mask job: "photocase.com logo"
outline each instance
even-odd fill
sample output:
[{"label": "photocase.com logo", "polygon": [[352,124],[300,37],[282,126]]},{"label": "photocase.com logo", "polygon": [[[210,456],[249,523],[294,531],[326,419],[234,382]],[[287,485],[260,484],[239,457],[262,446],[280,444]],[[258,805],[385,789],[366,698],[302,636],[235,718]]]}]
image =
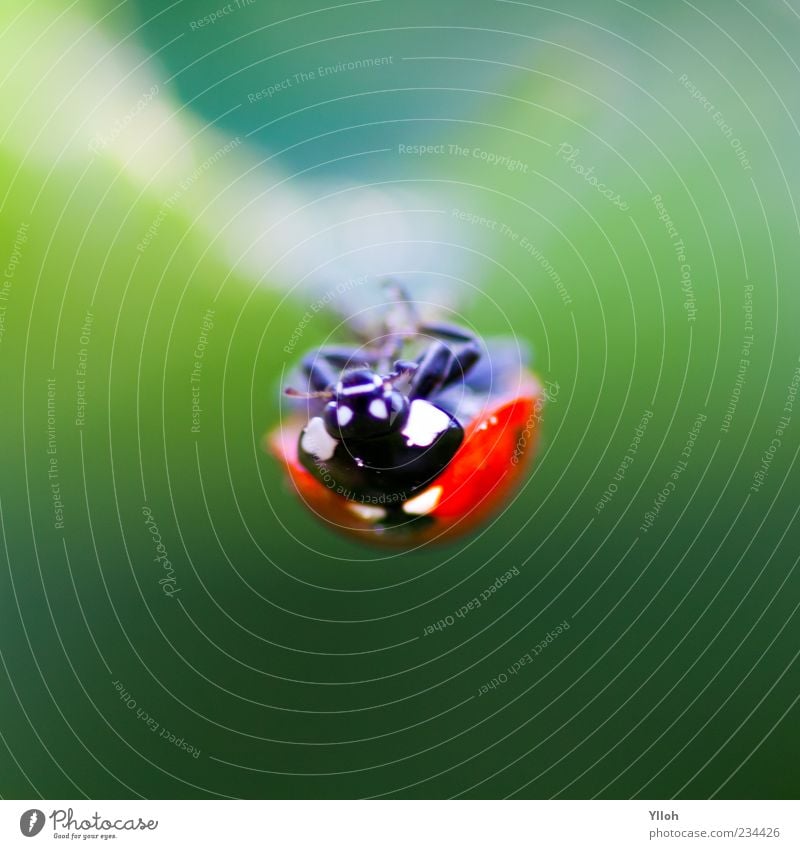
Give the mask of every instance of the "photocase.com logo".
[{"label": "photocase.com logo", "polygon": [[45,822],[45,815],[40,809],[29,809],[22,814],[20,818],[20,829],[23,835],[30,837],[37,836],[44,826]]}]

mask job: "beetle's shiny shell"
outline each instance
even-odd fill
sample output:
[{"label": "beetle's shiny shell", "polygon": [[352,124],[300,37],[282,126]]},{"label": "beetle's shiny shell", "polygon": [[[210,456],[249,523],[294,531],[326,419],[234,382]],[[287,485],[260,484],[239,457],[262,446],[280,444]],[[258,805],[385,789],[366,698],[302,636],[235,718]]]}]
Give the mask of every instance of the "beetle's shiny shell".
[{"label": "beetle's shiny shell", "polygon": [[432,521],[414,521],[410,515],[408,523],[391,529],[381,528],[355,504],[328,488],[314,477],[299,463],[297,453],[298,435],[307,422],[295,417],[269,435],[266,441],[267,449],[284,465],[290,484],[303,502],[333,529],[351,535],[371,544],[407,548],[423,542],[445,542],[476,529],[502,507],[518,486],[535,450],[543,391],[537,380],[527,371],[521,375],[518,393],[512,396],[495,398],[464,428],[466,437],[451,462],[426,490],[435,506],[424,514]]}]

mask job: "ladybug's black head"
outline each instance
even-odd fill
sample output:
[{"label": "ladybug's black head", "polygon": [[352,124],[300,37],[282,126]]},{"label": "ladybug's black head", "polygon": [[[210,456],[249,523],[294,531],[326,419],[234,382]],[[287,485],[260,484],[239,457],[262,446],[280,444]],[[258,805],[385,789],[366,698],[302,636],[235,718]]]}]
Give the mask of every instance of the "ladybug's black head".
[{"label": "ladybug's black head", "polygon": [[405,395],[396,389],[391,381],[366,367],[345,371],[333,389],[333,399],[326,406],[323,413],[325,429],[331,437],[345,441],[369,439],[399,430],[403,427],[408,417],[409,402]]}]

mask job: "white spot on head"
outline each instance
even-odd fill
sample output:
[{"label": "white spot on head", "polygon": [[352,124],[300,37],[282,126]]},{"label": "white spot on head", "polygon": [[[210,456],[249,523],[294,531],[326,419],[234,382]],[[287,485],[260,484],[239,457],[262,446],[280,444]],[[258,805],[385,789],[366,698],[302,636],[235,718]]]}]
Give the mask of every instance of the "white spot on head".
[{"label": "white spot on head", "polygon": [[388,412],[386,402],[382,399],[374,399],[369,406],[369,414],[375,418],[384,419],[388,418]]},{"label": "white spot on head", "polygon": [[337,421],[340,427],[343,427],[347,425],[353,417],[352,409],[346,406],[337,406]]},{"label": "white spot on head", "polygon": [[402,432],[407,438],[407,446],[428,446],[432,444],[439,434],[446,430],[450,423],[450,418],[445,412],[426,401],[417,399],[411,402],[407,423]]},{"label": "white spot on head", "polygon": [[433,486],[403,504],[403,511],[408,514],[413,515],[424,515],[432,511],[438,506],[443,490],[443,486]]},{"label": "white spot on head", "polygon": [[386,517],[386,510],[382,507],[370,505],[354,503],[350,503],[347,508],[356,515],[366,521],[380,521]]},{"label": "white spot on head", "polygon": [[312,418],[304,430],[301,437],[301,446],[303,450],[321,460],[326,461],[331,459],[338,444],[338,441],[332,438],[325,429],[323,421],[321,417]]},{"label": "white spot on head", "polygon": [[371,381],[351,386],[345,387],[341,381],[337,384],[337,393],[346,396],[371,392],[378,387],[382,386],[383,382],[380,377],[375,376]]}]

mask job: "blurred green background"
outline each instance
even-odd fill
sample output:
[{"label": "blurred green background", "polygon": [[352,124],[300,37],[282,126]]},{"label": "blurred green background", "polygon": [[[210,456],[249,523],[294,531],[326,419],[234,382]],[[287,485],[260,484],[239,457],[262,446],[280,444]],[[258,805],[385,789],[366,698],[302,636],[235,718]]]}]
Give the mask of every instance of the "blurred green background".
[{"label": "blurred green background", "polygon": [[[305,2],[37,2],[0,11],[2,252],[0,351],[3,409],[0,586],[0,791],[4,797],[362,797],[796,797],[800,785],[798,726],[798,431],[798,245],[800,16],[787,2],[516,2],[358,2],[322,7]],[[384,273],[407,279],[417,295],[488,334],[515,335],[533,347],[538,375],[559,386],[546,411],[536,469],[517,499],[484,532],[456,545],[388,555],[338,538],[295,502],[259,441],[280,418],[280,379],[305,350],[338,332],[336,310],[319,312],[296,334],[304,314],[340,284],[349,294],[333,306],[343,312],[368,303]],[[475,611],[454,614],[513,567],[519,572]],[[566,620],[570,625],[513,676],[506,670]]]}]

